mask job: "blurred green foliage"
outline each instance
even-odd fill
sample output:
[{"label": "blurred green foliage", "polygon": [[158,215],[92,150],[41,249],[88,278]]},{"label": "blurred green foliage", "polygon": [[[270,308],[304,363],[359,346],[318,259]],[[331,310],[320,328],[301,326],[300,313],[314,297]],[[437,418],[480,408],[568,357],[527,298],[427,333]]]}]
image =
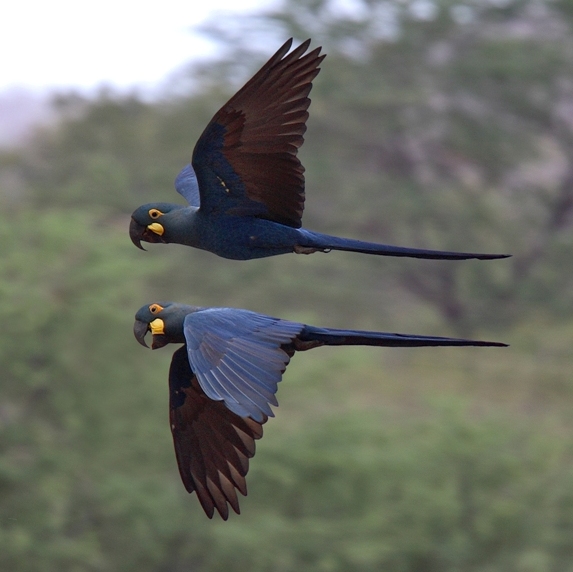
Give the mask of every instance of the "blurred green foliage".
[{"label": "blurred green foliage", "polygon": [[[573,569],[572,284],[573,138],[573,11],[569,2],[356,2],[351,12],[328,0],[288,0],[280,9],[257,20],[210,26],[231,50],[228,59],[195,72],[193,94],[183,96],[179,85],[156,103],[103,91],[93,100],[70,94],[58,97],[59,123],[39,131],[27,147],[0,154],[0,324],[0,571],[218,571],[560,572]],[[146,254],[133,248],[126,233],[130,212],[148,200],[177,200],[171,184],[211,115],[268,54],[252,53],[248,31],[272,31],[323,44],[328,55],[313,90],[307,141],[300,154],[308,172],[305,226],[326,232],[413,246],[514,253],[509,261],[457,263],[384,259],[341,253],[235,263],[184,247],[152,245]],[[169,299],[193,304],[242,307],[321,325],[369,328],[425,334],[465,334],[511,342],[509,350],[465,349],[388,350],[329,348],[294,357],[279,391],[278,417],[267,424],[248,478],[250,496],[241,502],[243,514],[226,522],[206,520],[196,499],[185,494],[177,472],[167,420],[167,373],[171,352],[144,352],[131,336],[133,314],[143,303]]]}]

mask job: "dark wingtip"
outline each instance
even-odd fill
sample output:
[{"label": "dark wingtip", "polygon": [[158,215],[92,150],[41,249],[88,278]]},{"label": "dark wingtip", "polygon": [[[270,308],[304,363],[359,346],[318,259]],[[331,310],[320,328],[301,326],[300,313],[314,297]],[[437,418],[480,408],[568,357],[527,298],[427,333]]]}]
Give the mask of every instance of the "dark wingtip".
[{"label": "dark wingtip", "polygon": [[140,249],[145,251],[146,250],[141,244],[141,239],[143,238],[145,227],[134,220],[136,219],[131,218],[130,226],[129,231],[130,238],[133,244]]},{"label": "dark wingtip", "polygon": [[145,337],[147,333],[149,328],[147,323],[139,320],[135,320],[133,331],[136,339],[141,345],[147,348],[149,347],[145,341]]}]

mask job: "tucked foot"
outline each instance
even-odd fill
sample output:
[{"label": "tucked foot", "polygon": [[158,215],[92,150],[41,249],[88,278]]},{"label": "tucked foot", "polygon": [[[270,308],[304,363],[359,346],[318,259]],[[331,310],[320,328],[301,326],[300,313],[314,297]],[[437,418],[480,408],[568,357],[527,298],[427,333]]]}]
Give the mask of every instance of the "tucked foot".
[{"label": "tucked foot", "polygon": [[305,255],[311,254],[317,252],[322,252],[327,253],[331,251],[331,249],[329,248],[324,248],[308,247],[299,245],[295,245],[293,251],[297,254],[307,254]]}]

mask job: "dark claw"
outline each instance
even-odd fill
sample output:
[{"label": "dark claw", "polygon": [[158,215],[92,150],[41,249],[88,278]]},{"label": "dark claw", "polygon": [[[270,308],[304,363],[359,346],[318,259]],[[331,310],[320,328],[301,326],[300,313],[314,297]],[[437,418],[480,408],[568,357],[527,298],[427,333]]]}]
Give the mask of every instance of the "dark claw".
[{"label": "dark claw", "polygon": [[145,341],[145,337],[148,331],[149,331],[149,327],[147,323],[142,321],[136,320],[134,324],[134,328],[133,329],[135,337],[138,342],[145,347],[149,347]]}]

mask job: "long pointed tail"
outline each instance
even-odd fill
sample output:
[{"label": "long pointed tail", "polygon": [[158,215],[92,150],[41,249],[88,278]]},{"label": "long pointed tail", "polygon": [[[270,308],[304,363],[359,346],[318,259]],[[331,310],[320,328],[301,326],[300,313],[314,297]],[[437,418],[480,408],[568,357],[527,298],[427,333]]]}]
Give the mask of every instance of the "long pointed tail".
[{"label": "long pointed tail", "polygon": [[506,258],[512,256],[507,254],[490,254],[459,252],[429,250],[387,245],[331,236],[304,230],[305,244],[299,244],[298,252],[312,252],[317,250],[322,251],[334,250],[355,252],[376,255],[425,259],[454,260],[476,259],[485,260]]},{"label": "long pointed tail", "polygon": [[[299,349],[308,349],[317,345],[359,345],[393,347],[415,347],[438,346],[475,346],[498,347],[507,347],[508,344],[498,342],[480,341],[454,338],[401,334],[381,332],[320,328],[306,325],[297,337],[303,344]],[[304,347],[304,343],[309,343],[308,348]]]}]

